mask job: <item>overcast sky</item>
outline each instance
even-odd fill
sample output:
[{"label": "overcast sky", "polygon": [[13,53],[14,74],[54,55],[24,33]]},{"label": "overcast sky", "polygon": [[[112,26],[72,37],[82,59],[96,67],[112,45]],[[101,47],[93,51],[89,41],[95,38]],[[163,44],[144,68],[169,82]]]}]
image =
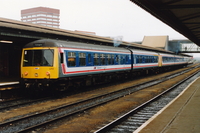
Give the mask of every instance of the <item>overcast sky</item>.
[{"label": "overcast sky", "polygon": [[179,39],[186,39],[186,38],[174,30],[139,7],[130,1],[128,0],[0,0],[0,6],[1,4],[0,13],[0,17],[17,20],[21,20],[20,10],[37,7],[47,7],[51,8],[60,9],[60,28],[74,31],[75,30],[87,31],[94,32],[98,35],[103,36],[108,36],[112,37],[123,36],[123,41],[134,42],[138,41],[142,41],[144,36],[158,36],[168,35],[170,40]]}]

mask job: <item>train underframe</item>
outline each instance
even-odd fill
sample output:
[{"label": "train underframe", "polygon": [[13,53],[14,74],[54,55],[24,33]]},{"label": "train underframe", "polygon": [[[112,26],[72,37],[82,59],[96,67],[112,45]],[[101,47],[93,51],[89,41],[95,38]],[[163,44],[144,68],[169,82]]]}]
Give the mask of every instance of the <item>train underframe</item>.
[{"label": "train underframe", "polygon": [[170,66],[155,68],[137,69],[126,71],[122,71],[110,73],[97,74],[93,75],[89,75],[73,77],[69,77],[56,79],[21,79],[20,83],[22,88],[26,89],[25,90],[25,91],[34,92],[40,91],[44,90],[44,91],[48,90],[55,91],[62,91],[67,90],[71,88],[75,89],[76,88],[84,87],[88,86],[101,84],[111,82],[115,82],[121,80],[131,79],[138,78],[138,76],[142,76],[154,74],[158,74],[164,72],[170,71],[174,69],[182,68],[183,67],[187,65],[177,65],[175,66]]}]

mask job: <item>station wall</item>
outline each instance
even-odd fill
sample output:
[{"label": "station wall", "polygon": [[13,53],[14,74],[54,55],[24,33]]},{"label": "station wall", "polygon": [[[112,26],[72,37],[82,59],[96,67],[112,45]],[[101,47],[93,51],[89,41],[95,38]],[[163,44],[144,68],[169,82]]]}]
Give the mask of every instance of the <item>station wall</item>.
[{"label": "station wall", "polygon": [[21,55],[22,47],[15,44],[0,44],[0,78],[8,77],[13,78],[19,78],[20,76],[20,65]]}]

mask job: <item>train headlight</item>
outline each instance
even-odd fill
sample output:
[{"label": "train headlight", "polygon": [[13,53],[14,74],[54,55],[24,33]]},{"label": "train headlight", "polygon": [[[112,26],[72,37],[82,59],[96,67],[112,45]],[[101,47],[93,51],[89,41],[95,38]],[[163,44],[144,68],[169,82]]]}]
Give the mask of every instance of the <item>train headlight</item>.
[{"label": "train headlight", "polygon": [[50,72],[46,72],[46,75],[49,76],[50,76]]},{"label": "train headlight", "polygon": [[35,73],[35,77],[38,77],[38,73]]},{"label": "train headlight", "polygon": [[28,74],[28,72],[25,72],[24,75],[27,76]]}]

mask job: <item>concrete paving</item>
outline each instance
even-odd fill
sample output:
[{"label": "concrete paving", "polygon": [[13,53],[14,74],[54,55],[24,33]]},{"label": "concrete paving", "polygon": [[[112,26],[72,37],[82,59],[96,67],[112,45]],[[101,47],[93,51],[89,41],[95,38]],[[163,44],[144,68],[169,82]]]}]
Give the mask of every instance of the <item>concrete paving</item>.
[{"label": "concrete paving", "polygon": [[137,130],[133,133],[200,133],[200,78],[198,78],[186,88],[187,89],[167,106],[144,124]]}]

